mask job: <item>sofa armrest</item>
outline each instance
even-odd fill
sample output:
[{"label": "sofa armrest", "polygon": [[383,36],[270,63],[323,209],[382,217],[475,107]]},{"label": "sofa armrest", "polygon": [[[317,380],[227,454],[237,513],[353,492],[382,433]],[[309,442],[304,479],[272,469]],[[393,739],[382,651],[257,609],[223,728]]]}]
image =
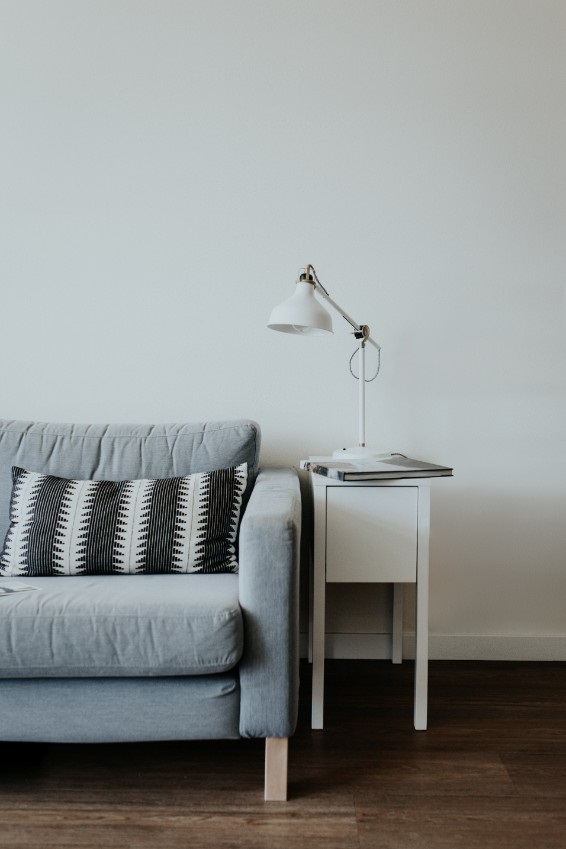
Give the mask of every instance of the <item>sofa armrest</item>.
[{"label": "sofa armrest", "polygon": [[240,715],[240,734],[244,737],[286,737],[294,732],[297,719],[299,674],[299,575],[301,512],[301,498],[297,471],[290,468],[270,468],[260,471],[241,523],[239,538],[239,581],[240,603],[244,620],[244,652],[240,665],[241,704]]}]

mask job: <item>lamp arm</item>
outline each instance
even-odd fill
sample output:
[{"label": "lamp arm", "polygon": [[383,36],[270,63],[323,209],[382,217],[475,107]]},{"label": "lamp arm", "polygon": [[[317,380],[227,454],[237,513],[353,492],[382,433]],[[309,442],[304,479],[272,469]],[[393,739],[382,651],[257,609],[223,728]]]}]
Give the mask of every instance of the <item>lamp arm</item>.
[{"label": "lamp arm", "polygon": [[315,270],[312,265],[308,265],[306,271],[306,278],[312,277],[315,289],[321,298],[329,303],[354,329],[355,333],[363,333],[362,337],[357,336],[357,338],[363,338],[364,342],[368,342],[372,345],[380,352],[381,346],[371,337],[368,325],[362,325],[354,321],[343,308],[334,301],[329,294],[318,278]]}]

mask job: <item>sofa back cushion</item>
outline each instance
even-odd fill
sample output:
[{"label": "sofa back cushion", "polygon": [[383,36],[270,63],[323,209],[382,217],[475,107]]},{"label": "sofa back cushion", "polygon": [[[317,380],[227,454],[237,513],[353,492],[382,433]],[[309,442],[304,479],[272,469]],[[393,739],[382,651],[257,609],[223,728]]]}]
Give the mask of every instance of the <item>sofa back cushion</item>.
[{"label": "sofa back cushion", "polygon": [[253,486],[259,465],[260,429],[254,421],[240,420],[198,423],[145,425],[113,424],[62,424],[0,420],[0,546],[4,539],[10,523],[9,514],[12,485],[12,467],[16,466],[36,472],[64,478],[120,481],[128,479],[158,479],[182,476],[247,464],[248,478],[243,498],[244,505]]}]

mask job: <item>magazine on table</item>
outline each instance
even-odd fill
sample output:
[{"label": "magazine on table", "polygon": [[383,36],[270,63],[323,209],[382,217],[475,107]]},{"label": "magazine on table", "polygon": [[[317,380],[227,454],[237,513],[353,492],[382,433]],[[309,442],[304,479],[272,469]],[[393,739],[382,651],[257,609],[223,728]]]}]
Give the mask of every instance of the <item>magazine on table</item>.
[{"label": "magazine on table", "polygon": [[350,460],[328,459],[306,460],[301,462],[301,467],[313,472],[336,480],[345,481],[416,478],[427,478],[453,475],[452,468],[409,458],[401,454],[393,454],[389,457],[377,459],[354,459]]}]

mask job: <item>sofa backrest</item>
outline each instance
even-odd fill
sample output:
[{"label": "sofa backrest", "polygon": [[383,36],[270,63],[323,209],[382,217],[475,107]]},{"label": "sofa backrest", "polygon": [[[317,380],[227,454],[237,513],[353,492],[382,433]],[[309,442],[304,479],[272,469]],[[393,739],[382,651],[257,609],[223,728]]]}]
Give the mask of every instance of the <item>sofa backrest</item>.
[{"label": "sofa backrest", "polygon": [[252,487],[258,470],[260,447],[260,428],[253,420],[242,419],[230,421],[144,425],[118,424],[63,424],[0,420],[0,548],[9,525],[9,507],[12,485],[11,466],[18,466],[37,472],[75,479],[117,480],[173,477],[234,466],[244,462],[248,462],[248,484],[244,501]]}]

